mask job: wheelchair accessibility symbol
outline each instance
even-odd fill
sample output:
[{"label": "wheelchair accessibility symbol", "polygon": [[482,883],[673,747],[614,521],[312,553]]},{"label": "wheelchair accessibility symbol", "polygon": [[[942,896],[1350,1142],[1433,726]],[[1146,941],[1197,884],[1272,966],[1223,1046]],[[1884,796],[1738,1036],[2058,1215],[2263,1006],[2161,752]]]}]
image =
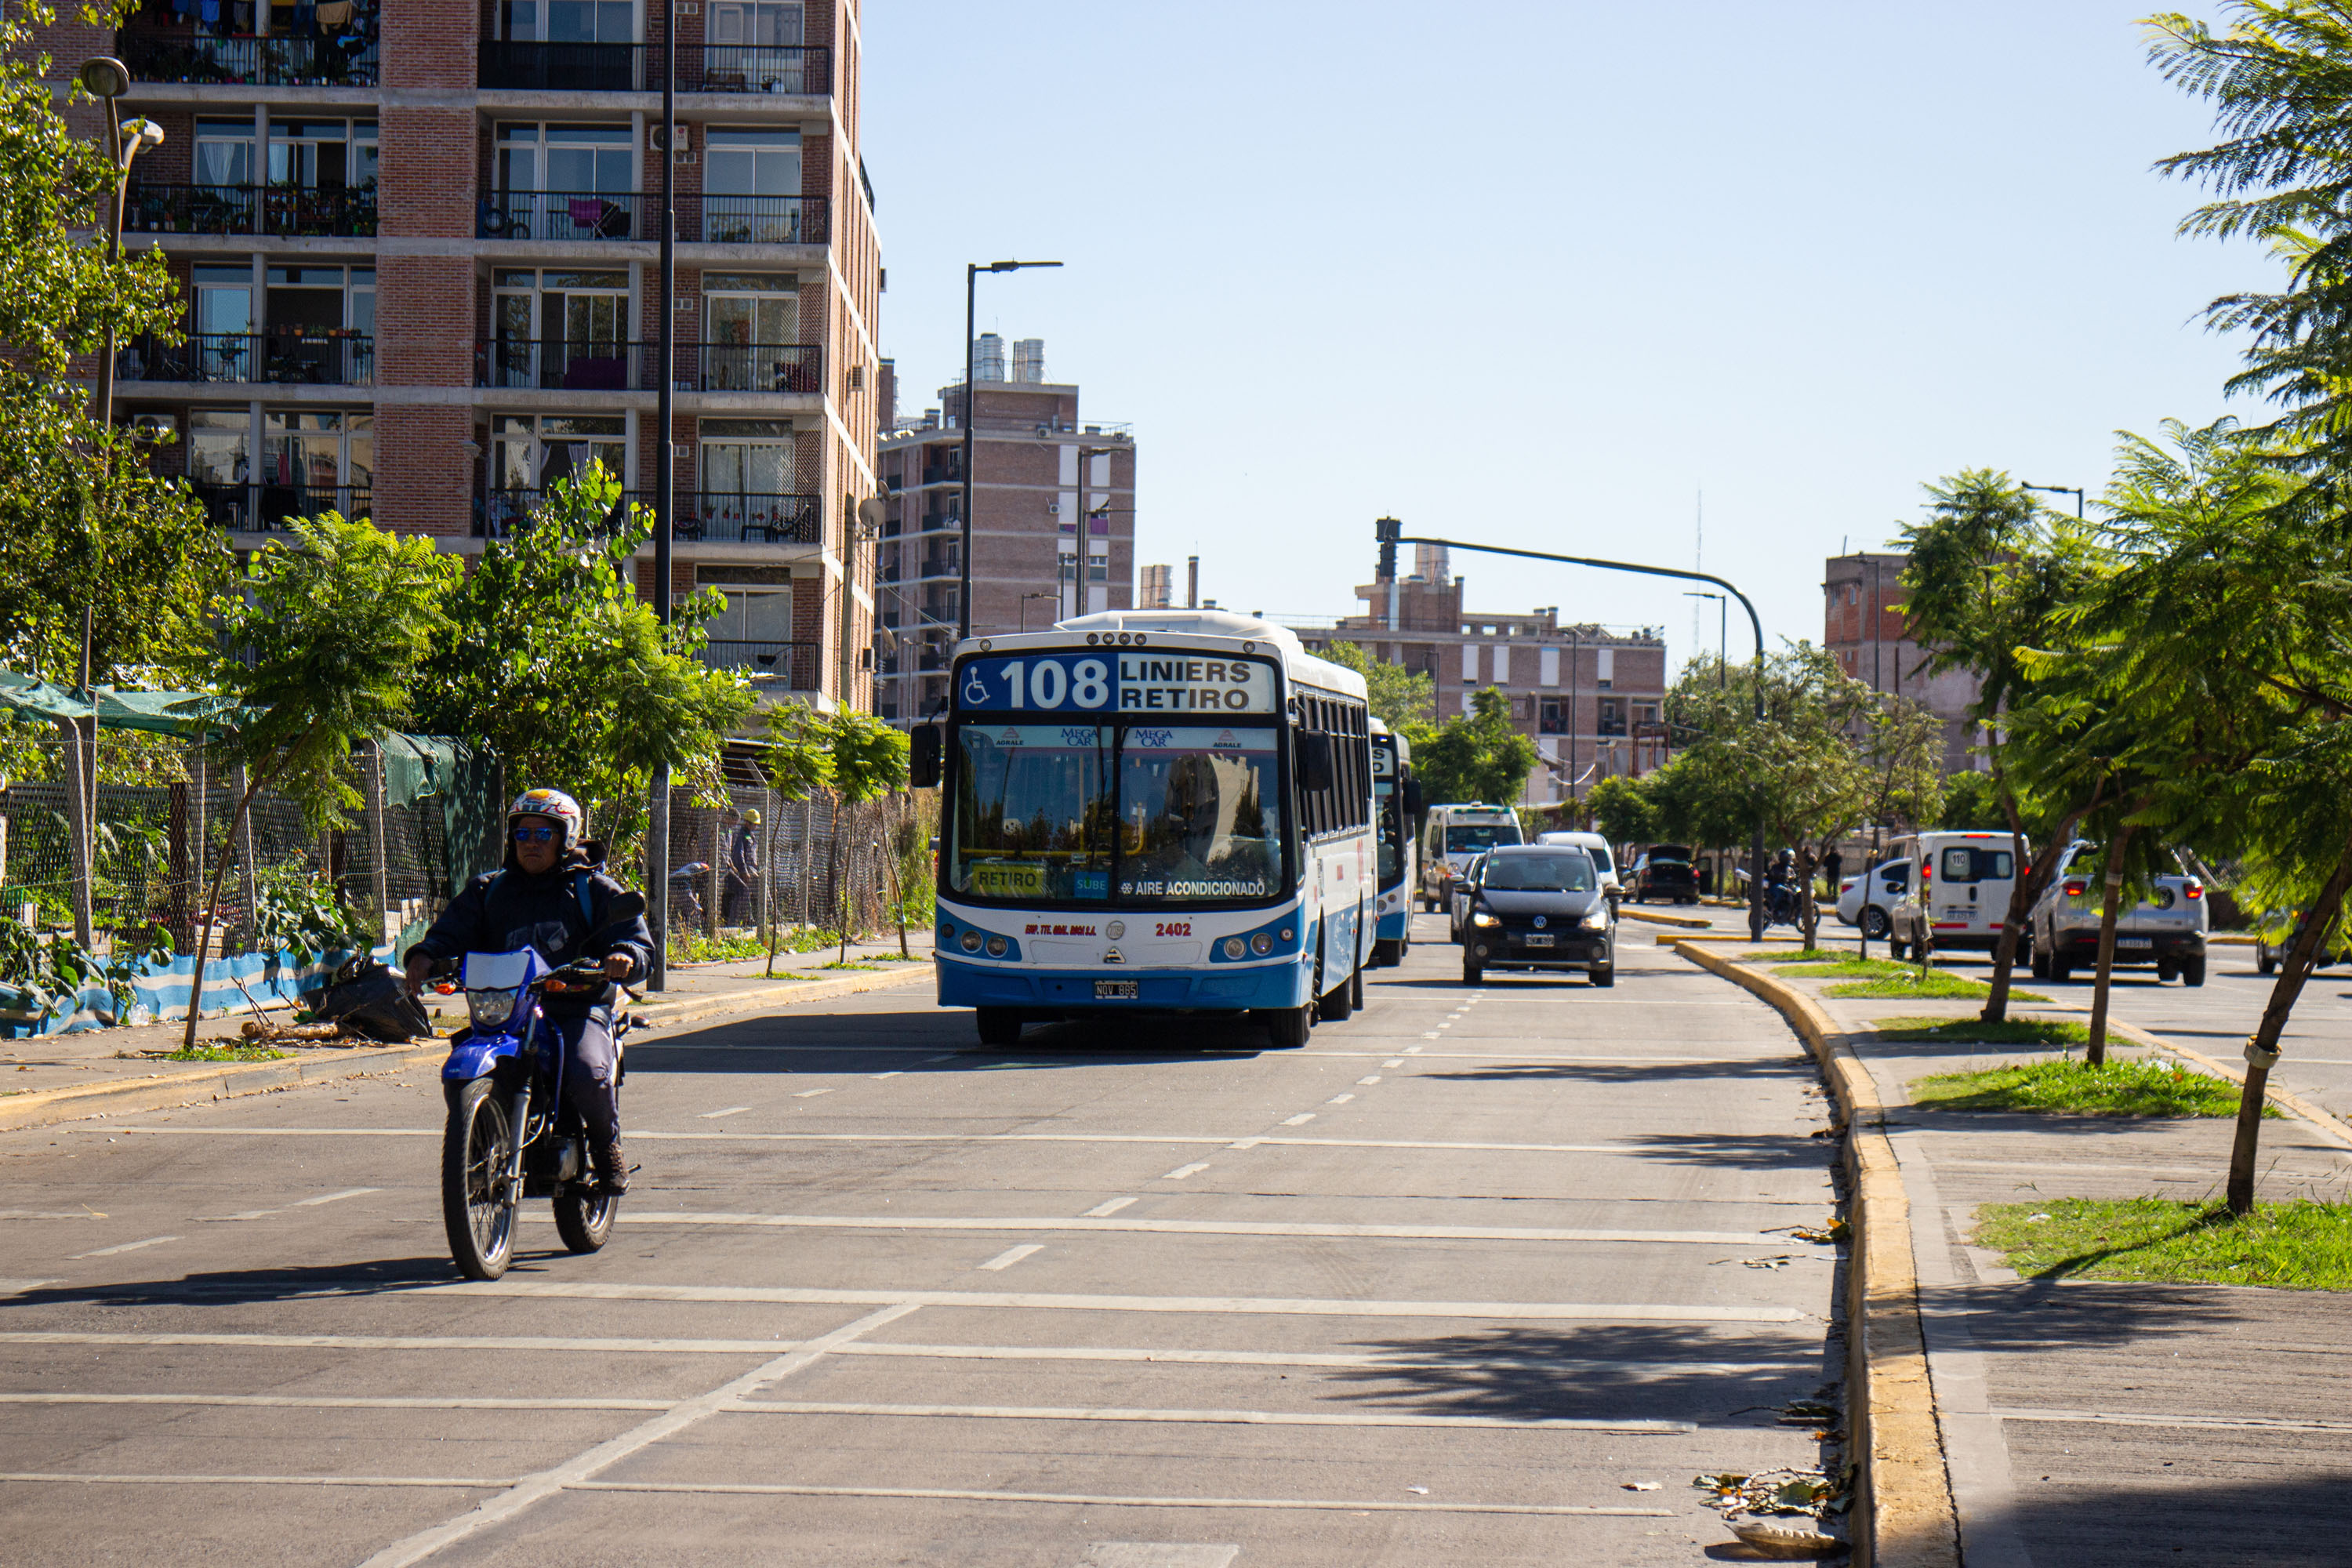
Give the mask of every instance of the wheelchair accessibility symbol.
[{"label": "wheelchair accessibility symbol", "polygon": [[977,668],[967,671],[967,680],[961,695],[965,705],[977,707],[989,705],[990,698],[983,677]]}]

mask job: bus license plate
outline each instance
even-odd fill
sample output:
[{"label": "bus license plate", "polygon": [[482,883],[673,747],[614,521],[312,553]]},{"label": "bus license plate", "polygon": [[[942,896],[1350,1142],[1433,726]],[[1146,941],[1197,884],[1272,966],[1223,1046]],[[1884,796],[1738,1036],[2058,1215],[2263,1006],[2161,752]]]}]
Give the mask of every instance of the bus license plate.
[{"label": "bus license plate", "polygon": [[1548,933],[1528,933],[1524,939],[1525,945],[1530,948],[1549,948],[1555,945],[1554,934]]},{"label": "bus license plate", "polygon": [[1098,1000],[1119,999],[1136,999],[1138,995],[1138,983],[1133,980],[1097,980],[1094,985],[1095,998]]}]

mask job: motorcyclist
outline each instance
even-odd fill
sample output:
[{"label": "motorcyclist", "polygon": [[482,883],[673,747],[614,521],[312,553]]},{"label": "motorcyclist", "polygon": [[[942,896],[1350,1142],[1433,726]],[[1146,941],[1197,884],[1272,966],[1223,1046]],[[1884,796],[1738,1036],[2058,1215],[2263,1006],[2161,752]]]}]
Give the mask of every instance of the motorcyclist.
[{"label": "motorcyclist", "polygon": [[535,788],[516,798],[508,813],[507,847],[501,869],[476,877],[404,958],[407,985],[414,994],[436,966],[475,952],[495,952],[533,948],[557,968],[583,958],[601,958],[606,983],[591,990],[549,991],[541,998],[542,1015],[562,1041],[566,1060],[562,1079],[565,1102],[579,1118],[590,1144],[596,1180],[615,1194],[626,1191],[628,1167],[620,1143],[616,1054],[612,1029],[613,985],[642,975],[650,961],[652,939],[642,915],[616,925],[605,912],[625,889],[602,869],[602,845],[583,839],[584,816],[575,799],[560,791]]},{"label": "motorcyclist", "polygon": [[1784,847],[1779,851],[1766,871],[1767,900],[1772,920],[1779,921],[1793,921],[1796,904],[1794,856],[1790,850]]}]

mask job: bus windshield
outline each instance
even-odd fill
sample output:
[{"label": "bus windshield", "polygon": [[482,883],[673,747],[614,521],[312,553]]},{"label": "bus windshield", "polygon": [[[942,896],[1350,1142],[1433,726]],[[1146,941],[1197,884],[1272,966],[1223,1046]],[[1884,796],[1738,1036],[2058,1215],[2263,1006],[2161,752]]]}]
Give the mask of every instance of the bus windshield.
[{"label": "bus windshield", "polygon": [[1445,838],[1445,851],[1448,855],[1486,851],[1499,845],[1516,845],[1521,841],[1516,822],[1475,825],[1447,826]]},{"label": "bus windshield", "polygon": [[957,893],[1033,903],[1196,903],[1270,899],[1284,886],[1277,733],[1271,726],[1031,725],[966,721],[958,729],[959,763],[947,858],[950,889]]}]

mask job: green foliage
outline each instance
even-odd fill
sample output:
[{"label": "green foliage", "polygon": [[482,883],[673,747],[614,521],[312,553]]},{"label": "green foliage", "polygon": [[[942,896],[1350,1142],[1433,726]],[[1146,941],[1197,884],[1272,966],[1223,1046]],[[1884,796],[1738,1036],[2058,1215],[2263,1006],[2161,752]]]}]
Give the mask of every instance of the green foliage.
[{"label": "green foliage", "polygon": [[259,868],[255,874],[256,907],[253,912],[251,943],[254,951],[265,953],[287,952],[297,965],[308,965],[334,952],[368,952],[382,937],[369,930],[364,921],[340,901],[329,879],[310,870],[306,863],[298,859]]},{"label": "green foliage", "polygon": [[210,1046],[183,1047],[164,1056],[160,1059],[188,1062],[253,1062],[285,1058],[293,1053],[263,1045]]},{"label": "green foliage", "polygon": [[1990,1024],[1975,1018],[1958,1019],[1929,1017],[1885,1017],[1874,1021],[1879,1038],[1890,1042],[1944,1042],[1993,1046],[2037,1045],[2057,1047],[2082,1046],[2089,1040],[2087,1026],[2069,1020],[2051,1019],[2010,1019]]},{"label": "green foliage", "polygon": [[845,803],[856,804],[904,788],[908,775],[909,738],[906,732],[874,716],[843,709],[825,718],[821,726],[829,746],[831,786]]},{"label": "green foliage", "polygon": [[1942,809],[1936,816],[1935,825],[1945,829],[1959,831],[2009,831],[2011,826],[2000,801],[1998,787],[1990,774],[1977,770],[1966,770],[1946,779]]},{"label": "green foliage", "polygon": [[1613,844],[1649,843],[1657,840],[1659,815],[1648,781],[1613,774],[1597,781],[1585,795],[1584,805],[1598,830]]},{"label": "green foliage", "polygon": [[417,694],[421,729],[484,742],[503,761],[509,780],[558,784],[590,805],[593,829],[611,840],[635,830],[654,768],[666,764],[682,777],[709,773],[723,741],[751,713],[756,699],[740,676],[703,667],[704,624],[725,606],[722,595],[708,589],[677,602],[667,629],[637,596],[635,551],[651,534],[646,514],[623,504],[618,479],[594,466],[552,487],[528,525],[509,539],[490,541],[475,572],[453,583],[445,607],[450,625],[425,665]]},{"label": "green foliage", "polygon": [[135,1002],[131,984],[154,959],[170,955],[169,940],[160,931],[140,928],[118,933],[110,956],[100,959],[67,934],[37,935],[11,916],[0,917],[0,1000],[12,1008],[51,1019],[70,1016],[83,989],[97,988],[106,991],[113,1002],[117,1022],[124,1022]]},{"label": "green foliage", "polygon": [[2038,1203],[1981,1205],[1974,1243],[2000,1252],[2016,1271],[2032,1277],[2218,1284],[2295,1289],[2352,1290],[2352,1205],[2308,1201],[2261,1205],[2242,1218],[2198,1202],[2143,1197],[2126,1199],[2064,1198]]},{"label": "green foliage", "polygon": [[701,963],[729,962],[764,957],[767,945],[754,934],[724,934],[714,940],[683,930],[672,931],[669,942],[669,958],[673,963]]},{"label": "green foliage", "polygon": [[1359,643],[1334,638],[1318,656],[1360,673],[1366,679],[1370,710],[1401,734],[1408,725],[1427,725],[1433,718],[1435,706],[1434,683],[1430,673],[1411,671],[1402,665],[1371,658]]},{"label": "green foliage", "polygon": [[2066,1057],[1918,1079],[1908,1085],[1911,1102],[1924,1108],[1957,1110],[2020,1111],[2102,1116],[2229,1117],[2237,1113],[2238,1086],[2179,1066],[2144,1058],[2091,1064]]},{"label": "green foliage", "polygon": [[1511,726],[1507,697],[1490,687],[1475,692],[1472,711],[1435,727],[1417,726],[1409,732],[1414,769],[1422,782],[1424,798],[1430,802],[1473,801],[1505,804],[1516,802],[1539,757],[1533,743]]}]

